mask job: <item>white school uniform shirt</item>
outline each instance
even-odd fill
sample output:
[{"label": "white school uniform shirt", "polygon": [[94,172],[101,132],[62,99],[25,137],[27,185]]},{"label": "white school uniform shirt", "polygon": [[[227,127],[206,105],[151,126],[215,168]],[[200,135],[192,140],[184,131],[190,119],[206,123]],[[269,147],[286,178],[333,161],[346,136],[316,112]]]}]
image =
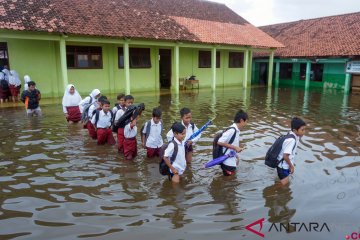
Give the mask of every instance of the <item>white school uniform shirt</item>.
[{"label": "white school uniform shirt", "polygon": [[[180,143],[175,137],[174,140],[178,145],[178,151],[175,159],[172,165],[178,172],[179,175],[182,175],[184,172],[186,168],[185,149],[185,144],[184,146],[185,141],[183,141]],[[174,151],[174,145],[171,141],[168,146],[165,150],[164,153],[164,157],[168,157],[170,162],[170,159]]]},{"label": "white school uniform shirt", "polygon": [[92,118],[93,117],[93,113],[97,108],[97,103],[96,105],[95,103],[91,105],[88,110],[88,114],[89,118]]},{"label": "white school uniform shirt", "polygon": [[[160,122],[156,124],[153,120],[152,118],[150,122],[151,126],[150,129],[150,133],[145,143],[146,147],[151,148],[160,148],[163,144],[163,140],[161,135],[162,127],[161,121],[158,121]],[[148,122],[146,122],[142,133],[146,135],[146,131]]]},{"label": "white school uniform shirt", "polygon": [[[294,164],[294,160],[297,148],[299,142],[299,138],[296,134],[291,131],[291,132],[288,133],[291,134],[296,137],[294,138],[296,139],[290,138],[286,139],[283,143],[282,145],[282,149],[279,154],[277,158],[279,160],[283,159],[283,155],[286,154],[290,154],[289,157],[290,160],[292,164]],[[289,167],[288,163],[284,160],[285,161],[281,161],[278,165],[278,167],[285,169],[289,169]],[[295,144],[295,149],[294,147]]]},{"label": "white school uniform shirt", "polygon": [[[230,129],[229,129],[223,133],[221,137],[219,138],[218,142],[225,143],[229,143],[231,139],[231,138],[235,132],[236,131],[235,137],[233,143],[230,144],[237,147],[239,147],[240,137],[240,131],[235,123],[233,123],[230,127],[232,128]],[[228,166],[235,167],[237,166],[236,163],[237,158],[235,157],[229,157],[222,163]],[[223,149],[223,153],[225,154],[229,153],[232,149],[226,149],[224,146]],[[234,129],[235,127],[235,131]]]},{"label": "white school uniform shirt", "polygon": [[117,122],[125,112],[127,110],[125,109],[126,110],[121,109],[117,111],[115,116],[115,120],[113,121]]},{"label": "white school uniform shirt", "polygon": [[[192,129],[192,125],[190,122],[188,126],[186,126],[185,125],[182,120],[182,125],[185,126],[186,129],[186,135],[184,141],[185,142],[190,138],[192,134],[198,130],[198,129],[194,123],[194,132]],[[166,136],[169,143],[174,137],[174,135],[172,129],[170,129]],[[201,133],[191,141],[193,142],[192,146],[193,145],[200,139],[201,135]]]},{"label": "white school uniform shirt", "polygon": [[[102,109],[99,113],[99,117],[98,121],[96,125],[96,128],[109,128],[111,125],[112,116],[110,112],[105,113]],[[94,124],[95,124],[96,113],[92,117],[91,123]]]},{"label": "white school uniform shirt", "polygon": [[136,137],[137,132],[137,128],[136,124],[133,128],[130,127],[131,123],[128,123],[124,128],[124,137],[127,138],[131,138]]}]

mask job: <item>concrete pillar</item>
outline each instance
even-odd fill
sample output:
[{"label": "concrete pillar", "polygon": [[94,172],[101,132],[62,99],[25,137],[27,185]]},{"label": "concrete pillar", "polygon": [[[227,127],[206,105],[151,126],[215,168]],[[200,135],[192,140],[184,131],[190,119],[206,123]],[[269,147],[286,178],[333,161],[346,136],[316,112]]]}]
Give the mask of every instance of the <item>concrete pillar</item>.
[{"label": "concrete pillar", "polygon": [[130,72],[129,55],[129,44],[127,40],[124,44],[124,62],[125,80],[125,93],[126,95],[130,94],[130,88],[131,90],[130,83]]},{"label": "concrete pillar", "polygon": [[310,78],[311,66],[311,62],[307,62],[306,69],[305,85],[305,89],[309,89],[310,83]]},{"label": "concrete pillar", "polygon": [[346,73],[345,78],[344,93],[347,94],[350,92],[350,85],[351,75],[350,73]]},{"label": "concrete pillar", "polygon": [[270,54],[269,60],[268,73],[268,81],[267,83],[268,87],[272,87],[273,70],[274,54],[274,50],[272,50]]},{"label": "concrete pillar", "polygon": [[215,91],[216,89],[216,48],[214,48],[216,47],[212,48],[211,55],[211,60],[212,76],[212,91]]},{"label": "concrete pillar", "polygon": [[245,50],[244,55],[244,64],[243,68],[244,70],[243,83],[243,87],[245,88],[247,87],[248,79],[248,74],[249,58],[249,50]]},{"label": "concrete pillar", "polygon": [[174,66],[175,64],[174,85],[176,85],[171,87],[175,90],[175,93],[179,94],[179,76],[180,78],[179,73],[179,47],[177,44],[174,49]]},{"label": "concrete pillar", "polygon": [[68,84],[67,66],[66,55],[66,43],[64,38],[61,38],[60,41],[60,45],[59,43],[60,49],[60,60],[61,70],[62,80],[64,89],[64,91]]},{"label": "concrete pillar", "polygon": [[279,85],[279,78],[280,66],[280,62],[276,62],[276,67],[275,80],[275,84],[277,88]]}]

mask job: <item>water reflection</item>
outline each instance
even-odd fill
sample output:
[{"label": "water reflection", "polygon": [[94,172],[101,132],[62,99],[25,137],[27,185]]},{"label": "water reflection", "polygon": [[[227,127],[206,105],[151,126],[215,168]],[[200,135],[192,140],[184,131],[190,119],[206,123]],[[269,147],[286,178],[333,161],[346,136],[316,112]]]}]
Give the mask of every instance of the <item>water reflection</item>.
[{"label": "water reflection", "polygon": [[[152,108],[160,105],[163,112],[164,135],[173,122],[180,120],[179,111],[183,106],[192,109],[194,123],[200,126],[214,117],[214,124],[205,130],[195,148],[193,163],[186,169],[182,183],[175,187],[164,177],[159,174],[158,159],[147,159],[145,149],[139,148],[139,156],[132,162],[123,161],[115,149],[109,146],[99,147],[87,134],[80,124],[68,125],[61,111],[61,100],[44,101],[42,118],[24,118],[23,106],[0,108],[0,180],[2,193],[0,204],[0,239],[7,239],[25,235],[21,239],[73,239],[77,238],[106,239],[139,239],[145,235],[149,238],[184,239],[214,240],[219,239],[240,239],[245,231],[242,227],[250,222],[243,220],[245,212],[252,219],[264,217],[271,222],[287,222],[294,220],[294,216],[309,222],[313,219],[313,212],[323,217],[322,221],[330,222],[341,213],[357,210],[359,190],[360,95],[351,94],[345,97],[341,92],[331,91],[324,92],[294,88],[254,88],[250,89],[233,88],[229,89],[190,91],[178,94],[167,93],[157,94],[133,94],[137,103],[144,102],[147,107],[139,122],[140,126],[151,117]],[[304,117],[308,124],[307,133],[301,141],[296,158],[296,173],[289,188],[277,189],[273,186],[265,187],[276,178],[276,171],[267,170],[264,164],[264,155],[276,136],[289,130],[290,118],[295,115]],[[242,108],[250,113],[250,122],[241,133],[241,144],[249,147],[241,155],[241,163],[235,178],[224,178],[217,166],[206,170],[202,166],[211,159],[212,141],[215,133],[231,124],[235,112]],[[348,215],[346,221],[357,222],[357,215]],[[325,184],[342,178],[355,181],[336,181],[333,185]],[[303,239],[306,235],[294,233],[295,239]],[[108,96],[113,103],[117,96]]]}]

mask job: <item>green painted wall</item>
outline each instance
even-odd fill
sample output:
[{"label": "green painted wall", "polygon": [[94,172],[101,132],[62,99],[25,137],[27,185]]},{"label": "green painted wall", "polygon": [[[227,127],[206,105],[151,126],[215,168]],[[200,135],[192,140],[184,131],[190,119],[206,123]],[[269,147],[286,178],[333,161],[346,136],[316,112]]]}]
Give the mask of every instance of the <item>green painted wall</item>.
[{"label": "green painted wall", "polygon": [[[327,60],[325,59],[318,63],[324,63],[323,78],[322,82],[310,81],[310,87],[320,88],[343,89],[345,84],[345,63],[334,62],[337,61],[333,59]],[[279,79],[279,84],[283,86],[305,86],[305,80],[300,80],[300,64],[306,62],[306,59],[303,59],[299,62],[294,63],[288,60],[281,59],[280,62],[284,62],[293,63],[292,74],[292,79]],[[260,62],[268,62],[265,60],[254,60],[254,74],[252,79],[252,83],[255,84],[259,83],[259,70]],[[338,61],[343,61],[342,59],[338,59]]]},{"label": "green painted wall", "polygon": [[36,82],[38,88],[41,92],[43,97],[55,97],[63,94],[63,89],[61,81],[59,81],[59,63],[56,57],[56,51],[59,46],[57,42],[49,41],[33,40],[11,39],[0,39],[1,42],[7,42],[9,57],[9,61],[10,67],[18,72],[22,82],[22,86],[24,84],[23,77],[25,75],[29,75],[32,80]]},{"label": "green painted wall", "polygon": [[[9,60],[11,68],[17,70],[22,78],[26,73],[36,82],[38,87],[42,93],[43,97],[61,97],[64,93],[60,63],[60,51],[59,42],[60,36],[40,35],[15,32],[12,37],[5,39],[0,37],[0,41],[8,43]],[[118,47],[123,47],[121,40],[110,42],[105,38],[103,43],[99,39],[70,37],[65,39],[67,45],[90,46],[100,46],[102,49],[102,59],[103,65],[102,69],[68,69],[68,83],[74,84],[82,96],[89,94],[94,88],[98,88],[105,94],[116,94],[121,92],[125,92],[125,70],[118,68]],[[149,45],[145,46],[143,42],[137,44],[130,42],[130,48],[135,47],[139,47],[150,48],[151,58],[151,68],[141,69],[130,69],[130,80],[131,92],[148,91],[156,91],[160,89],[159,78],[159,49],[171,49],[172,55],[172,83],[175,83],[174,74],[174,46],[156,46],[156,41],[148,41]],[[198,65],[199,50],[204,50],[211,51],[211,48],[205,48],[206,44],[201,47],[191,46],[186,46],[180,47],[179,51],[180,57],[179,77],[194,75],[199,79],[201,88],[210,88],[212,85],[212,68],[199,68]],[[228,68],[228,62],[229,50],[221,49],[217,49],[220,53],[220,68],[216,69],[217,86],[243,85],[244,76],[244,68]],[[84,42],[88,40],[93,42]]]}]

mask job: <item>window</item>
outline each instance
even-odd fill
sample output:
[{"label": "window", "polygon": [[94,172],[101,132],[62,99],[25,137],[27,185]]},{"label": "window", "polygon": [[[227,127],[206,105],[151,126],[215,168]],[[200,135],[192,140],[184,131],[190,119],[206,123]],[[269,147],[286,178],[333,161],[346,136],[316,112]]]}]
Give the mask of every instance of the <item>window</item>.
[{"label": "window", "polygon": [[0,71],[1,69],[4,65],[9,65],[9,60],[7,47],[7,43],[5,42],[0,42]]},{"label": "window", "polygon": [[244,57],[244,53],[242,52],[229,52],[229,68],[243,68]]},{"label": "window", "polygon": [[292,78],[292,70],[293,64],[291,63],[280,63],[280,67],[279,78],[285,80],[291,80]]},{"label": "window", "polygon": [[68,46],[66,47],[67,57],[67,68],[82,69],[102,69],[102,49],[101,47],[79,46]]},{"label": "window", "polygon": [[[151,68],[150,49],[151,48],[130,48],[129,51],[130,68]],[[124,57],[123,48],[119,46],[118,51],[118,68],[124,68]]]},{"label": "window", "polygon": [[[199,51],[199,58],[198,67],[201,68],[211,68],[211,51]],[[220,52],[217,51],[216,54],[216,68],[220,68]]]},{"label": "window", "polygon": [[[323,78],[323,74],[324,64],[311,63],[310,77],[310,81],[314,81],[321,82]],[[305,80],[306,76],[306,63],[302,63],[301,65],[300,63],[300,80]]]}]

